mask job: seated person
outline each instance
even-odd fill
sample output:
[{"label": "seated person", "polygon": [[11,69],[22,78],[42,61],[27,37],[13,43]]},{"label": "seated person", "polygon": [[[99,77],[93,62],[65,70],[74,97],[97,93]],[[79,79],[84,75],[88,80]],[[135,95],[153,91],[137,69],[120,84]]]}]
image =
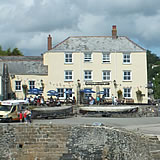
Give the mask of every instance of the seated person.
[{"label": "seated person", "polygon": [[59,99],[57,99],[56,102],[56,106],[61,106],[61,103]]}]

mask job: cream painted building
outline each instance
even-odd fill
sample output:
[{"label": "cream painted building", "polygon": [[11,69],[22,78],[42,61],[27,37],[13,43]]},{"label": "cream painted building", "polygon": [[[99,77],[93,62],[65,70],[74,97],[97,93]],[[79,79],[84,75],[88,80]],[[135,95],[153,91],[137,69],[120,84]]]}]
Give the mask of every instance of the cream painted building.
[{"label": "cream painted building", "polygon": [[[66,93],[64,92],[69,90],[75,93],[70,95],[71,97],[76,96],[77,98],[77,89],[91,89],[96,92],[91,95],[95,98],[97,96],[97,92],[101,91],[105,91],[105,98],[109,99],[113,96],[119,97],[118,93],[122,92],[122,96],[126,99],[134,100],[134,103],[148,103],[147,75],[146,50],[141,47],[126,37],[124,36],[117,36],[117,30],[116,26],[113,26],[112,31],[112,36],[83,36],[69,37],[62,42],[58,44],[52,48],[52,40],[50,36],[48,38],[48,51],[43,54],[43,61],[44,65],[48,66],[48,76],[45,81],[45,86],[44,90],[46,94],[46,92],[51,89],[58,91],[61,99],[66,99]],[[136,94],[138,90],[141,94]]]},{"label": "cream painted building", "polygon": [[[74,95],[79,101],[79,95],[84,96],[89,96],[78,90],[84,91],[84,89],[91,89],[96,92],[91,94],[95,99],[99,94],[96,93],[103,90],[105,99],[111,99],[112,95],[134,101],[134,103],[148,103],[147,73],[146,50],[141,47],[126,37],[124,36],[117,36],[117,31],[116,26],[113,26],[112,31],[112,36],[81,36],[69,37],[52,48],[52,39],[50,35],[48,38],[48,50],[41,56],[30,56],[8,57],[0,57],[0,72],[3,76],[3,66],[5,63],[8,67],[8,78],[6,78],[7,84],[4,88],[4,81],[1,80],[2,86],[0,90],[4,92],[5,87],[6,92],[1,95],[5,97],[11,98],[14,93],[17,99],[24,99],[25,97],[23,86],[27,86],[28,89],[35,88],[44,88],[43,95],[47,100],[47,90],[57,90],[60,99],[65,99],[69,95],[72,99]],[[74,92],[73,94],[67,94],[68,90]],[[138,97],[137,91],[141,92]],[[122,93],[121,97],[118,93]]]},{"label": "cream painted building", "polygon": [[[25,97],[25,93],[24,88],[26,85],[27,89],[36,88],[43,88],[44,86],[44,80],[45,82],[48,74],[48,70],[47,66],[44,66],[43,63],[43,57],[41,56],[1,56],[0,59],[0,72],[2,76],[1,78],[3,78],[3,81],[0,81],[0,94],[2,97],[2,99],[9,99],[13,98],[20,99],[24,99]],[[28,95],[26,96],[30,96],[32,95]]]}]

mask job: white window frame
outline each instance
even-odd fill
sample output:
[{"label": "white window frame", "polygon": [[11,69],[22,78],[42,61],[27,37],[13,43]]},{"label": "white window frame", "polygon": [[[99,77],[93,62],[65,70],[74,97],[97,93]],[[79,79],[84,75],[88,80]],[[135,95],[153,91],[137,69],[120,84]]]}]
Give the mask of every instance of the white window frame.
[{"label": "white window frame", "polygon": [[104,92],[108,93],[103,95],[105,96],[103,97],[110,98],[110,88],[103,88]]},{"label": "white window frame", "polygon": [[65,62],[66,64],[70,64],[73,63],[73,58],[72,53],[66,53],[64,54],[65,58],[64,56]]},{"label": "white window frame", "polygon": [[124,70],[123,73],[123,81],[132,81],[132,72],[129,70]]},{"label": "white window frame", "polygon": [[57,88],[58,96],[60,98],[64,98],[64,88]]},{"label": "white window frame", "polygon": [[130,64],[131,62],[131,54],[129,53],[124,53],[123,56],[123,64]]},{"label": "white window frame", "polygon": [[103,70],[102,73],[102,80],[105,81],[110,81],[111,79],[111,71],[109,70]]},{"label": "white window frame", "polygon": [[84,62],[91,62],[92,60],[92,53],[88,52],[86,53],[84,53]]},{"label": "white window frame", "polygon": [[110,63],[110,53],[102,53],[102,62],[105,63]]},{"label": "white window frame", "polygon": [[87,81],[91,81],[92,79],[92,70],[84,70],[84,80]]},{"label": "white window frame", "polygon": [[31,89],[35,88],[35,80],[29,80],[29,89]]},{"label": "white window frame", "polygon": [[72,98],[73,95],[72,94],[68,94],[64,92],[66,91],[70,91],[68,90],[73,91],[73,89],[71,88],[57,88],[56,90],[58,93],[59,98],[62,99],[66,99],[68,95],[70,99],[71,98]]},{"label": "white window frame", "polygon": [[17,80],[15,82],[15,91],[22,91],[22,86],[21,81]]},{"label": "white window frame", "polygon": [[131,93],[131,88],[127,87],[128,88],[123,88],[123,97],[126,98],[132,98]]},{"label": "white window frame", "polygon": [[64,81],[73,81],[73,71],[71,70],[65,70],[64,73]]}]

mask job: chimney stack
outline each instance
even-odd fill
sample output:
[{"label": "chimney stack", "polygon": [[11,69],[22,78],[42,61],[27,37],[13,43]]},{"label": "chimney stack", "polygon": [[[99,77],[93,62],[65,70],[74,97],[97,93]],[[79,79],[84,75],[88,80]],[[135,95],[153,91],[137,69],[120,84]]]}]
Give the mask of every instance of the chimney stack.
[{"label": "chimney stack", "polygon": [[51,50],[52,48],[52,38],[49,34],[48,39],[48,50]]},{"label": "chimney stack", "polygon": [[117,39],[117,30],[116,25],[113,25],[112,28],[112,39]]}]

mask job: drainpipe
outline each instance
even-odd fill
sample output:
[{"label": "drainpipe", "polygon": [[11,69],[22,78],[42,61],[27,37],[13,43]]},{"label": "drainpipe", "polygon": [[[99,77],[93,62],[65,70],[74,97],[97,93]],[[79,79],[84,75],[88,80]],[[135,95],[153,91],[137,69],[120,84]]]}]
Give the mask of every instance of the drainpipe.
[{"label": "drainpipe", "polygon": [[2,78],[3,88],[3,92],[2,90],[3,94],[3,99],[6,100],[8,99],[8,89],[9,83],[8,85],[9,81],[9,76],[8,69],[8,65],[4,63],[3,66],[3,74]]}]

